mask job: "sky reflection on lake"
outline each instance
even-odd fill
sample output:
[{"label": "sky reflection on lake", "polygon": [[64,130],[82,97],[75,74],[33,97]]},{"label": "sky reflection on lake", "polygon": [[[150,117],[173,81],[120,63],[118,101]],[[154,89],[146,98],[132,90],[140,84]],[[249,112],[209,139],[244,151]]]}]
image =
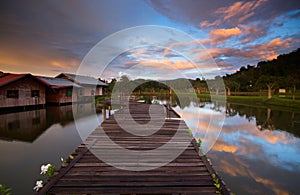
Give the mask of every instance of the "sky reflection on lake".
[{"label": "sky reflection on lake", "polygon": [[[219,126],[223,124],[209,124],[211,117],[219,117],[221,114],[226,116],[222,129],[214,146],[208,153],[208,157],[212,160],[214,166],[232,190],[234,192],[238,194],[296,194],[300,191],[296,181],[300,181],[300,140],[298,135],[291,133],[295,131],[297,127],[294,122],[299,121],[300,113],[273,110],[266,108],[261,108],[245,106],[225,105],[218,105],[211,103],[206,103],[200,107],[191,103],[190,106],[184,108],[176,107],[176,110],[184,117],[187,124],[192,131],[196,139],[201,138],[204,149],[207,141],[204,136],[207,128],[210,132],[209,126]],[[199,123],[195,122],[196,117],[195,113],[199,113]],[[282,128],[285,125],[287,129]]]},{"label": "sky reflection on lake", "polygon": [[[0,168],[0,183],[13,189],[11,194],[34,194],[33,188],[35,184],[36,180],[43,179],[43,177],[40,173],[40,165],[49,163],[54,164],[58,169],[61,165],[60,157],[67,158],[77,147],[95,128],[99,124],[95,124],[93,113],[95,113],[91,104],[78,104],[78,109],[74,109],[82,114],[81,118],[77,121],[77,125],[83,125],[87,128],[83,133],[78,131],[74,122],[72,106],[53,106],[42,109],[4,114],[0,115],[1,124],[0,125],[0,151],[1,155]],[[100,124],[102,121],[102,112],[96,115]]]}]

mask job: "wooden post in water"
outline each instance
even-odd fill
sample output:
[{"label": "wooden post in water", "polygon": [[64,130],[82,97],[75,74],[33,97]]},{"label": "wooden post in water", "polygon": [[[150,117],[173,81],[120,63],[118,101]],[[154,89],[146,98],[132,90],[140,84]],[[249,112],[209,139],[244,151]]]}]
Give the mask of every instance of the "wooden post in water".
[{"label": "wooden post in water", "polygon": [[172,104],[173,99],[172,98],[172,90],[173,89],[169,88],[169,104]]},{"label": "wooden post in water", "polygon": [[172,101],[172,90],[173,89],[169,88],[169,102],[168,100],[166,108],[167,110],[167,117],[169,120],[170,116],[170,112]]},{"label": "wooden post in water", "polygon": [[103,117],[103,121],[107,120],[106,119],[106,110],[105,105],[102,110]]},{"label": "wooden post in water", "polygon": [[111,106],[108,106],[109,117],[110,115],[111,117]]}]

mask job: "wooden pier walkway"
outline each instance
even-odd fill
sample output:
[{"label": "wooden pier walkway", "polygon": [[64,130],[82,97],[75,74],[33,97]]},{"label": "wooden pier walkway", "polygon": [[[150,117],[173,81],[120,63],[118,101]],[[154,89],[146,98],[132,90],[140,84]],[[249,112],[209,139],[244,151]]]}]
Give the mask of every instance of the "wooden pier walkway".
[{"label": "wooden pier walkway", "polygon": [[[161,167],[156,168],[162,155],[152,155],[138,159],[133,164],[131,159],[121,153],[115,153],[113,145],[109,142],[103,141],[103,130],[112,141],[120,146],[129,150],[144,151],[152,150],[163,145],[173,138],[177,130],[182,136],[176,139],[176,143],[185,142],[188,128],[185,124],[173,110],[166,109],[168,117],[157,132],[148,136],[137,136],[124,131],[117,122],[114,115],[111,116],[92,132],[83,145],[82,143],[73,154],[74,158],[68,161],[68,165],[62,166],[59,170],[37,194],[133,194],[216,194],[217,189],[214,183],[212,176],[215,172],[205,156],[202,155],[194,139],[178,157],[165,165]],[[130,113],[135,121],[141,124],[146,124],[150,121],[149,110],[149,104],[132,103],[129,106]],[[115,164],[121,167],[111,166],[95,156],[92,149],[105,149],[106,153],[102,153],[111,159],[115,159]],[[219,178],[222,194],[231,194],[223,181]],[[146,166],[153,166],[151,170],[141,171],[135,171],[132,169],[141,165]],[[152,120],[160,120],[164,115],[160,112],[152,116]],[[169,154],[177,149],[175,146],[167,148]],[[162,105],[152,105],[152,108],[158,108]],[[147,131],[147,128],[140,131]]]}]

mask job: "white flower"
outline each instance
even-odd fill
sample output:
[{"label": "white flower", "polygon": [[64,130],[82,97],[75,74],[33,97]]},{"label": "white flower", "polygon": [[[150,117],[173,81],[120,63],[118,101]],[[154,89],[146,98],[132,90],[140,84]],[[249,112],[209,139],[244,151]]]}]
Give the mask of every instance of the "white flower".
[{"label": "white flower", "polygon": [[37,191],[41,188],[43,187],[43,181],[41,180],[37,181],[36,180],[36,185],[33,189],[36,191]]},{"label": "white flower", "polygon": [[61,162],[64,162],[64,160],[61,156]]},{"label": "white flower", "polygon": [[43,165],[41,166],[41,170],[40,174],[46,174],[48,170],[51,165],[52,164],[46,164],[48,165]]}]

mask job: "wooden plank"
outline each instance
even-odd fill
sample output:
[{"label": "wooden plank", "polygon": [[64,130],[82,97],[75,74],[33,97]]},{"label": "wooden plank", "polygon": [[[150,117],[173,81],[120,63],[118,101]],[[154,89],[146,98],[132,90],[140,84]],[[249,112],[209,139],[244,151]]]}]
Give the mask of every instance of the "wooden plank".
[{"label": "wooden plank", "polygon": [[151,189],[143,187],[136,187],[118,188],[112,187],[108,188],[104,187],[100,188],[101,187],[87,187],[83,188],[77,187],[72,188],[66,187],[56,187],[56,186],[51,189],[50,193],[59,194],[78,194],[79,191],[83,194],[99,194],[100,191],[104,194],[119,194],[120,192],[123,194],[168,194],[176,192],[176,193],[180,194],[180,193],[188,195],[191,194],[199,195],[200,194],[205,195],[209,195],[216,194],[215,191],[216,191],[215,187],[202,187],[204,186],[197,187],[193,187],[191,188],[190,186],[186,187],[179,186],[167,187],[151,188]]}]

